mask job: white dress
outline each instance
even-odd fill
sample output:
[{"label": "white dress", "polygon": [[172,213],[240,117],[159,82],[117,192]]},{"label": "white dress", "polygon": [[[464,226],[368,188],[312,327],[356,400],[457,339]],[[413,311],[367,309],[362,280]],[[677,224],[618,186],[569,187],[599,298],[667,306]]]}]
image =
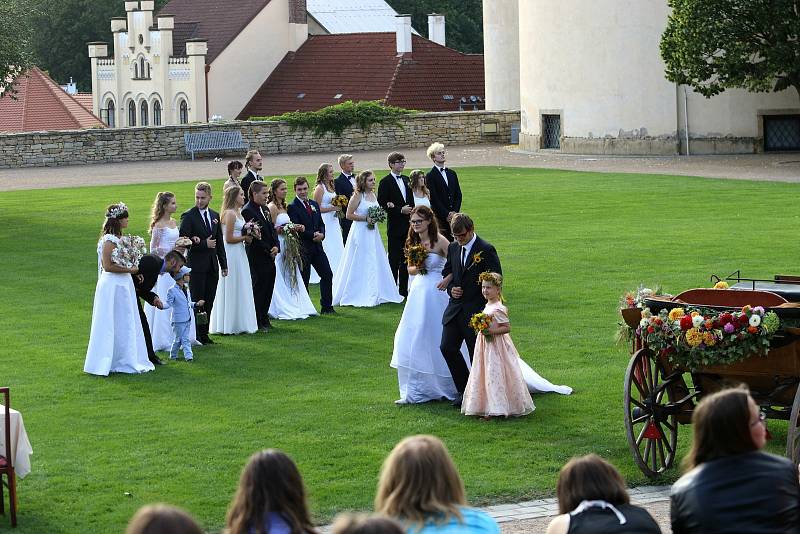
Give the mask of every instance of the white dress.
[{"label": "white dress", "polygon": [[[322,242],[323,248],[328,259],[331,270],[335,275],[339,263],[343,255],[344,246],[340,223],[335,211],[321,213],[321,217],[325,226],[325,238]],[[331,201],[336,196],[336,192],[330,192],[325,188],[322,200],[321,207],[326,208],[332,207]],[[320,278],[313,267],[311,268],[310,283],[315,284],[320,283]]]},{"label": "white dress", "polygon": [[[292,290],[288,274],[284,272],[283,255],[285,238],[281,232],[278,236],[281,252],[275,257],[276,277],[273,295],[268,314],[272,318],[288,320],[303,319],[317,314],[306,289],[299,269],[296,270],[297,287]],[[291,221],[287,213],[283,212],[276,215],[275,226],[281,226]]]},{"label": "white dress", "polygon": [[105,242],[110,241],[116,245],[120,240],[115,236],[107,234],[100,239],[97,247],[98,261],[98,279],[94,299],[90,337],[83,372],[105,376],[112,372],[127,373],[140,373],[154,370],[154,365],[149,361],[136,300],[137,298],[132,278],[129,273],[119,273],[107,272],[102,269],[102,249]]},{"label": "white dress", "polygon": [[[171,347],[173,339],[171,324],[171,313],[170,309],[162,310],[145,303],[144,309],[151,333],[153,347],[154,351],[168,351]],[[179,228],[153,228],[150,246],[150,252],[163,258],[166,254],[174,249],[175,243],[179,236]],[[168,290],[175,282],[169,272],[160,274],[153,290],[159,297],[165,304]],[[189,332],[189,337],[191,345],[202,345],[196,340],[195,321],[194,314],[191,314],[191,322]],[[188,299],[192,300],[187,286]]]},{"label": "white dress", "polygon": [[[244,242],[232,243],[224,241],[224,245],[228,267],[228,275],[224,277],[220,274],[209,324],[209,332],[225,334],[253,333],[259,330],[255,311],[252,288],[252,281]],[[236,236],[241,236],[244,219],[237,216],[232,233]],[[226,230],[224,222],[222,226],[223,236]]]},{"label": "white dress", "polygon": [[[346,306],[370,307],[389,302],[401,303],[403,298],[399,293],[392,274],[381,238],[379,224],[370,229],[365,221],[354,221],[351,227],[343,256],[334,275],[333,294],[333,305]],[[378,205],[377,201],[368,201],[362,193],[360,203],[354,214],[366,217],[369,207]]]},{"label": "white dress", "polygon": [[[448,295],[435,287],[442,279],[441,275],[446,259],[440,255],[430,252],[425,260],[426,274],[416,276],[410,286],[403,314],[394,337],[394,349],[390,366],[397,369],[400,394],[399,403],[417,403],[445,399],[454,399],[457,393],[450,371],[440,349],[442,330],[441,318],[448,303]],[[462,345],[462,353],[468,366],[469,357],[466,345]]]},{"label": "white dress", "polygon": [[431,204],[429,198],[426,196],[421,197],[417,197],[415,194],[413,198],[414,199],[414,203],[415,207],[418,206],[426,206],[430,208]]}]

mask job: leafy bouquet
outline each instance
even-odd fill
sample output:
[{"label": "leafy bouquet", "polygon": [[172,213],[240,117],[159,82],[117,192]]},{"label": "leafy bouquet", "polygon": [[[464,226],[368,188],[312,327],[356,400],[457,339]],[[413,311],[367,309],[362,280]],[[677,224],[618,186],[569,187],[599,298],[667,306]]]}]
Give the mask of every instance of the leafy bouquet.
[{"label": "leafy bouquet", "polygon": [[368,224],[368,229],[374,229],[377,223],[381,223],[386,221],[387,214],[385,210],[380,206],[372,206],[368,208],[367,217],[374,222]]},{"label": "leafy bouquet", "polygon": [[303,264],[302,255],[302,249],[300,241],[298,229],[295,223],[290,222],[283,225],[283,231],[284,241],[282,245],[282,249],[283,275],[293,294],[296,293],[298,286],[298,273],[302,268]]},{"label": "leafy bouquet", "polygon": [[[474,330],[476,334],[480,334],[490,326],[492,322],[492,316],[483,312],[479,312],[472,316],[469,322],[469,326]],[[487,334],[483,334],[487,341],[491,341],[491,335]]]},{"label": "leafy bouquet", "polygon": [[331,200],[331,205],[340,209],[335,212],[336,217],[341,219],[345,217],[348,204],[350,200],[344,195],[337,195]]},{"label": "leafy bouquet", "polygon": [[404,254],[408,265],[413,266],[417,268],[418,274],[423,275],[427,274],[427,270],[424,268],[424,264],[429,252],[420,244],[408,246],[404,251]]},{"label": "leafy bouquet", "polygon": [[250,235],[256,239],[261,239],[261,228],[258,222],[254,219],[244,224],[242,231],[242,236]]},{"label": "leafy bouquet", "polygon": [[139,236],[126,234],[120,238],[119,242],[116,247],[112,252],[111,257],[112,262],[126,268],[130,268],[138,266],[139,261],[147,252],[144,239]]}]

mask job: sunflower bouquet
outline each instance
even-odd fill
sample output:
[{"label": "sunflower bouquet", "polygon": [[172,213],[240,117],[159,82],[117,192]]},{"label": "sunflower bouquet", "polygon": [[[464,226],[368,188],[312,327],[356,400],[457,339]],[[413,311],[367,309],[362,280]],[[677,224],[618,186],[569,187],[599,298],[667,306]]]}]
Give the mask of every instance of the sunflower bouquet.
[{"label": "sunflower bouquet", "polygon": [[418,274],[423,275],[427,274],[427,271],[424,266],[428,253],[424,246],[420,244],[408,246],[404,251],[405,257],[408,265],[416,267]]},{"label": "sunflower bouquet", "polygon": [[348,204],[350,200],[344,195],[336,195],[331,201],[331,205],[340,209],[335,212],[336,217],[341,219],[345,218]]},{"label": "sunflower bouquet", "polygon": [[126,268],[131,268],[138,265],[139,261],[147,252],[144,239],[142,237],[134,235],[124,235],[119,239],[119,243],[111,254],[111,258],[112,262]]},{"label": "sunflower bouquet", "polygon": [[387,215],[386,211],[380,206],[372,206],[368,208],[367,217],[373,221],[367,225],[369,229],[374,229],[377,223],[381,223],[386,221]]},{"label": "sunflower bouquet", "polygon": [[[484,332],[488,328],[489,328],[492,322],[492,316],[482,312],[480,312],[473,315],[470,320],[468,325],[474,330],[476,334],[480,334]],[[483,334],[487,341],[491,340],[491,334]]]}]

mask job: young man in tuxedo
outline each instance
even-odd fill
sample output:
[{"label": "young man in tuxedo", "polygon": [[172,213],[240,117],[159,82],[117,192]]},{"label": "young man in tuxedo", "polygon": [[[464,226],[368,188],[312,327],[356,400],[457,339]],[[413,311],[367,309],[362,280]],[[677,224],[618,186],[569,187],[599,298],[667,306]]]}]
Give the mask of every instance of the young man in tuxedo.
[{"label": "young man in tuxedo", "polygon": [[279,251],[279,243],[276,231],[267,208],[268,187],[262,181],[256,181],[251,184],[249,200],[244,206],[241,213],[246,222],[255,221],[261,229],[260,239],[255,239],[246,247],[253,287],[254,302],[256,314],[260,330],[267,332],[272,328],[269,318],[268,313],[272,298],[276,276],[275,257]]},{"label": "young man in tuxedo", "polygon": [[251,150],[247,152],[245,165],[246,169],[246,172],[240,181],[241,186],[244,192],[246,198],[249,198],[249,186],[255,181],[263,181],[263,180],[259,173],[261,172],[263,165],[263,159],[260,153],[256,150]]},{"label": "young man in tuxedo", "polygon": [[332,304],[332,280],[333,274],[322,244],[325,237],[325,226],[322,220],[319,205],[313,200],[308,198],[309,186],[307,179],[301,176],[296,178],[294,183],[295,199],[287,208],[287,213],[293,223],[304,225],[304,229],[299,235],[302,247],[303,259],[303,267],[301,273],[304,284],[307,290],[309,283],[311,265],[320,277],[320,294],[321,314],[335,314]]},{"label": "young man in tuxedo", "polygon": [[[344,195],[349,199],[353,194],[355,186],[355,178],[354,171],[355,163],[352,155],[348,154],[341,154],[338,159],[338,163],[342,171],[338,177],[334,181],[334,187],[336,195]],[[352,221],[343,216],[339,221],[342,231],[343,241],[346,243]]]},{"label": "young man in tuxedo", "polygon": [[404,155],[396,151],[388,155],[390,174],[381,179],[378,186],[377,201],[387,212],[388,261],[395,281],[398,285],[399,294],[407,297],[408,289],[408,272],[406,266],[404,254],[404,247],[410,224],[410,213],[414,206],[414,199],[408,177],[402,174],[406,161]]},{"label": "young man in tuxedo", "polygon": [[451,228],[455,240],[449,245],[446,263],[442,272],[443,279],[452,273],[452,278],[448,284],[441,282],[436,286],[441,290],[446,290],[450,298],[442,318],[443,328],[440,349],[451,373],[454,383],[459,394],[453,405],[460,408],[462,395],[468,381],[469,371],[460,352],[462,342],[466,342],[471,361],[473,354],[477,335],[469,325],[470,318],[485,308],[486,302],[481,292],[480,273],[488,271],[502,274],[500,261],[494,246],[477,236],[472,219],[467,214],[455,213],[451,218]]},{"label": "young man in tuxedo", "polygon": [[450,228],[450,222],[453,215],[461,210],[462,194],[456,172],[445,166],[446,158],[445,146],[441,143],[436,142],[429,146],[426,153],[433,163],[433,168],[426,174],[426,184],[430,191],[430,200],[432,210],[436,215],[441,233],[450,241],[454,240]]},{"label": "young man in tuxedo", "polygon": [[[205,301],[205,309],[210,315],[215,297],[219,274],[227,276],[227,261],[223,243],[223,237],[218,213],[207,207],[212,198],[210,183],[200,182],[195,186],[195,206],[181,215],[180,235],[190,238],[193,243],[187,258],[187,264],[192,270],[190,288],[193,298]],[[213,342],[208,336],[208,324],[204,325],[196,324],[197,338],[202,344],[212,344]]]},{"label": "young man in tuxedo", "polygon": [[148,322],[141,303],[142,298],[149,304],[159,309],[164,309],[163,304],[158,295],[153,290],[160,274],[167,273],[174,276],[184,265],[186,260],[180,252],[175,249],[166,254],[163,259],[155,254],[145,254],[138,263],[138,273],[132,276],[137,296],[137,306],[141,320],[142,328],[149,359],[154,365],[163,365],[164,362],[160,360],[153,349],[152,338]]}]

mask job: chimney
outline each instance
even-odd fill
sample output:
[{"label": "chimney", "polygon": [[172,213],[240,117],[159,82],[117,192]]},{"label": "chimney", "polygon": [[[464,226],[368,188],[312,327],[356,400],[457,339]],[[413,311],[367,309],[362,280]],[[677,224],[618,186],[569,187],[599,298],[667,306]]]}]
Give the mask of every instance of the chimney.
[{"label": "chimney", "polygon": [[445,37],[445,16],[434,13],[428,15],[428,36],[429,40],[441,45],[444,46],[446,42]]},{"label": "chimney", "polygon": [[400,55],[407,53],[411,53],[412,51],[411,14],[396,15],[396,34],[397,54]]}]

